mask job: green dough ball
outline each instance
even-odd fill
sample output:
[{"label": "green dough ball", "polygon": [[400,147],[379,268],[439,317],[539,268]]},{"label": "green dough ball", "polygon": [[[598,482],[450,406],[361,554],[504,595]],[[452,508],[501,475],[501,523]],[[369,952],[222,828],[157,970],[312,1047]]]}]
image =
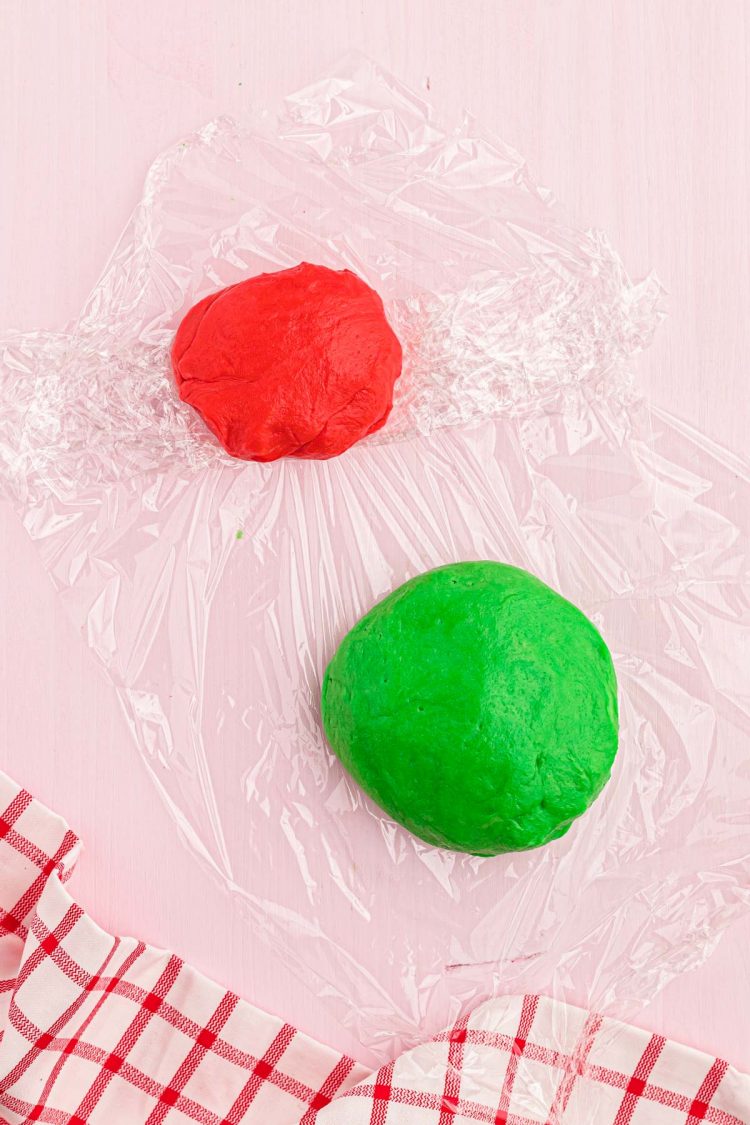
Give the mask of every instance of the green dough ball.
[{"label": "green dough ball", "polygon": [[537,847],[563,835],[596,798],[609,778],[618,740],[617,684],[609,650],[593,624],[573,605],[526,571],[494,562],[470,562],[441,567],[410,580],[377,605],[347,634],[325,673],[322,692],[323,723],[330,745],[350,774],[383,809],[421,839],[438,846],[482,856]]}]

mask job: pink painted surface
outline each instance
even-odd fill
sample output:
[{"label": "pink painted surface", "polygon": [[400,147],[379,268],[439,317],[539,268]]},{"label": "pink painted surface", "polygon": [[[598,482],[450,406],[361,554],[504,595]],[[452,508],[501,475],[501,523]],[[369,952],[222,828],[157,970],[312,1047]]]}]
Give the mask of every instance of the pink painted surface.
[{"label": "pink painted surface", "polygon": [[[367,51],[450,114],[464,105],[526,154],[535,176],[553,187],[576,221],[605,228],[635,276],[654,266],[670,293],[670,318],[638,369],[650,396],[738,450],[747,424],[745,374],[750,345],[750,258],[747,253],[750,182],[746,76],[750,53],[750,21],[744,0],[685,5],[681,0],[534,2],[399,0],[327,0],[313,9],[302,0],[267,6],[235,0],[213,4],[139,2],[59,5],[29,1],[0,7],[0,124],[11,163],[0,181],[0,328],[59,328],[77,312],[138,196],[146,165],[168,143],[220,112],[237,116],[317,76],[333,58],[351,46]],[[76,885],[83,903],[104,924],[174,948],[207,972],[322,1038],[335,1038],[327,1016],[290,978],[257,974],[253,936],[228,909],[224,895],[195,866],[185,864],[183,848],[135,753],[110,687],[68,622],[15,516],[3,507],[0,564],[5,595],[0,604],[0,672],[4,692],[0,717],[4,768],[67,816],[89,845]],[[641,1016],[643,1024],[729,1058],[750,1070],[750,919],[735,926],[707,966],[672,983]],[[336,1045],[355,1051],[336,1031]],[[128,768],[110,768],[120,756]]]}]

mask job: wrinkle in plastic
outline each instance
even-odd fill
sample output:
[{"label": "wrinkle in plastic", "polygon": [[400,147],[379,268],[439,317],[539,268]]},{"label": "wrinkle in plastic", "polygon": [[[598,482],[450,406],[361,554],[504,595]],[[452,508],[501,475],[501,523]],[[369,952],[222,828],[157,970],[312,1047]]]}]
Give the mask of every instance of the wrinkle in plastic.
[{"label": "wrinkle in plastic", "polygon": [[[701,962],[750,896],[750,697],[747,690],[749,481],[746,463],[638,397],[629,379],[632,356],[649,341],[659,316],[660,289],[653,278],[633,285],[604,236],[576,230],[532,179],[520,157],[469,119],[447,132],[418,98],[366,60],[348,60],[335,72],[245,128],[221,119],[164,153],[150,170],[144,197],[78,322],[64,335],[15,336],[2,340],[0,460],[11,493],[69,610],[117,688],[139,750],[191,853],[224,883],[238,909],[340,1021],[382,1058],[445,1024],[462,1009],[493,993],[542,990],[621,1016],[632,1012],[673,976]],[[469,558],[494,558],[530,569],[577,604],[598,624],[615,656],[621,695],[621,743],[612,781],[590,811],[559,841],[533,852],[485,859],[430,848],[391,822],[345,775],[322,738],[318,702],[322,672],[342,636],[370,606],[402,581],[432,566]],[[222,285],[302,260],[353,269],[378,290],[405,348],[405,370],[387,429],[335,461],[256,465],[231,461],[175,395],[167,354],[178,320],[195,300]]]}]

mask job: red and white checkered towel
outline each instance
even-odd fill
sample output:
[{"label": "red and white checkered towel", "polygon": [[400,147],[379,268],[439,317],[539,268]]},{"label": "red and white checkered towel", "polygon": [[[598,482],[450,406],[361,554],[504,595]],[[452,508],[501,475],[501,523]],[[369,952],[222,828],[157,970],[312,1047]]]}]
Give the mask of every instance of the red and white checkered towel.
[{"label": "red and white checkered towel", "polygon": [[476,1122],[504,1125],[694,1125],[704,1121],[722,1125],[739,1125],[750,1121],[750,1080],[721,1061],[640,1030],[542,997],[527,996],[488,1001],[434,1040],[409,1051],[374,1075],[343,1092],[314,1119],[317,1125],[453,1125]]},{"label": "red and white checkered towel", "polygon": [[750,1080],[723,1062],[614,1021],[536,996],[491,1000],[437,1038],[406,1053],[374,1074],[212,983],[173,954],[103,932],[81,909],[64,888],[81,848],[66,824],[0,773],[0,1120],[8,1125],[37,1121],[63,1125],[188,1125],[461,1125],[472,1122],[512,1125],[688,1125],[750,1125]]}]

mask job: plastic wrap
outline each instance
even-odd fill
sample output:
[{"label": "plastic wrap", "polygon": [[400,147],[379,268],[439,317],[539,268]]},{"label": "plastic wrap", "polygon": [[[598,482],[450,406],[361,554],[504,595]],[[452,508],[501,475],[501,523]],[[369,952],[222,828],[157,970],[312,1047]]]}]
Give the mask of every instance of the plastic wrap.
[{"label": "plastic wrap", "polygon": [[[631,357],[649,341],[660,314],[657,282],[631,283],[604,237],[572,228],[513,151],[466,119],[452,131],[439,126],[426,105],[366,60],[348,60],[333,74],[245,128],[221,119],[162,155],[150,170],[143,199],[80,319],[67,334],[7,338],[2,342],[0,458],[9,489],[63,599],[117,689],[140,752],[192,855],[212,870],[256,931],[268,937],[268,960],[281,958],[379,1058],[434,1031],[464,1008],[494,993],[540,990],[625,1017],[676,974],[700,962],[750,895],[750,698],[747,687],[749,483],[746,465],[675,419],[650,408],[631,386]],[[576,603],[598,624],[615,655],[621,694],[621,746],[612,781],[594,807],[559,841],[534,852],[482,859],[429,848],[387,819],[344,774],[322,739],[318,702],[322,671],[341,637],[374,602],[408,577],[437,564],[490,557],[528,568]],[[173,389],[167,354],[176,325],[192,302],[220,286],[304,259],[354,270],[379,291],[406,351],[393,417],[383,432],[331,462],[236,463],[227,457]]]}]

